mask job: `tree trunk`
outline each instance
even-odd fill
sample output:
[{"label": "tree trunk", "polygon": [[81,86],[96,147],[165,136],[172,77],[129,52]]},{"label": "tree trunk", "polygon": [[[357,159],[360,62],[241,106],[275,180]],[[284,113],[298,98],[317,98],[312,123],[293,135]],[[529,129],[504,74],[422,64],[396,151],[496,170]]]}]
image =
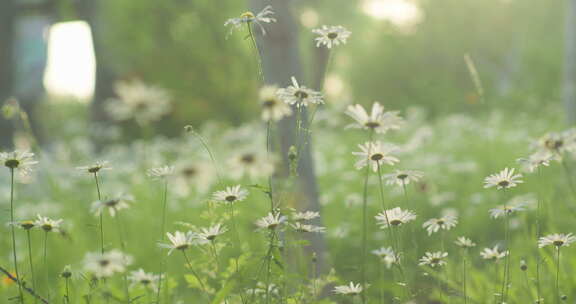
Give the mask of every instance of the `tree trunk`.
[{"label": "tree trunk", "polygon": [[[298,27],[292,12],[292,1],[282,0],[251,0],[252,11],[256,13],[267,5],[271,4],[275,13],[276,23],[266,24],[267,34],[263,37],[257,27],[255,31],[258,36],[265,83],[285,87],[291,83],[289,79],[293,76],[303,83],[300,59],[298,41]],[[314,163],[311,150],[311,141],[301,150],[298,171],[297,193],[294,194],[300,210],[320,211],[318,187],[314,171]],[[296,144],[296,116],[293,115],[279,122],[277,136],[280,147],[278,152],[281,154],[285,172],[287,172],[288,164],[287,154],[290,147]],[[306,237],[311,244],[304,249],[310,254],[316,253],[317,257],[315,273],[320,275],[326,271],[326,258],[325,241],[322,234],[313,233]],[[302,121],[307,122],[306,110],[304,111]],[[322,225],[321,219],[317,219],[313,224]],[[308,127],[305,122],[302,128],[307,129]]]},{"label": "tree trunk", "polygon": [[[15,13],[13,0],[2,0],[0,3],[0,105],[4,105],[4,103],[13,93],[13,76],[14,70],[12,53],[14,38],[14,31],[13,27],[14,23],[14,17]],[[0,148],[2,149],[11,148],[13,144],[13,125],[0,114]]]},{"label": "tree trunk", "polygon": [[566,8],[565,23],[564,70],[562,90],[562,96],[564,108],[566,115],[566,120],[569,125],[576,123],[576,44],[576,0],[567,0]]}]

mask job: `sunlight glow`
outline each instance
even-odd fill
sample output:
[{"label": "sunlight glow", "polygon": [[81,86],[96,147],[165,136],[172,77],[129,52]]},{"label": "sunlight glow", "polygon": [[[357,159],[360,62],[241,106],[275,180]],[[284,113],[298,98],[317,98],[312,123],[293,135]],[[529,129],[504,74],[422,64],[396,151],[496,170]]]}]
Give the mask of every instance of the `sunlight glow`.
[{"label": "sunlight glow", "polygon": [[421,20],[421,12],[416,4],[409,0],[364,0],[362,7],[364,13],[376,19],[382,20],[386,20],[397,26],[411,26]]},{"label": "sunlight glow", "polygon": [[75,21],[73,22],[67,22],[57,23],[52,26],[49,31],[48,48],[48,60],[47,67],[44,78],[44,84],[49,95],[64,97],[71,97],[86,101],[93,95],[95,78],[95,60],[90,27],[85,21]]}]

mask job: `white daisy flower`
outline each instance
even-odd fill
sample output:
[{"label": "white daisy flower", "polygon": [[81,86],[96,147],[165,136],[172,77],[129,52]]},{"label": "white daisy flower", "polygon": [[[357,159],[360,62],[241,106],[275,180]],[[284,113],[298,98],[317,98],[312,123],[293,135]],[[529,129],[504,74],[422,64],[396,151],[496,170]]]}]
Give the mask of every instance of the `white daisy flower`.
[{"label": "white daisy flower", "polygon": [[242,188],[241,188],[240,184],[235,186],[227,187],[225,190],[221,191],[216,191],[213,195],[213,199],[220,202],[225,203],[234,203],[242,201],[248,196],[248,191]]},{"label": "white daisy flower", "polygon": [[489,210],[490,216],[495,219],[501,217],[508,215],[506,214],[511,214],[511,213],[525,210],[523,204],[518,204],[514,205],[501,205]]},{"label": "white daisy flower", "polygon": [[326,228],[324,227],[314,225],[304,224],[300,222],[295,222],[297,223],[291,224],[291,227],[297,232],[307,233],[305,232],[313,233],[322,233],[326,232]]},{"label": "white daisy flower", "polygon": [[227,36],[229,36],[234,30],[239,29],[245,24],[249,26],[253,23],[259,26],[261,30],[263,35],[267,34],[262,23],[269,23],[276,22],[275,18],[271,17],[274,13],[272,10],[272,6],[268,5],[261,11],[256,15],[249,11],[244,13],[240,15],[240,17],[228,19],[224,24],[224,26],[231,26],[230,30]]},{"label": "white daisy flower", "polygon": [[51,218],[40,216],[42,215],[37,215],[37,219],[34,221],[34,225],[40,228],[46,232],[56,232],[60,231],[60,224],[64,221],[61,219],[55,220],[49,219]]},{"label": "white daisy flower", "polygon": [[226,227],[219,223],[214,225],[207,228],[201,228],[197,235],[200,240],[210,241],[214,241],[217,237],[223,234],[228,231]]},{"label": "white daisy flower", "polygon": [[444,259],[448,256],[448,252],[442,252],[438,251],[440,252],[426,252],[424,256],[419,260],[419,265],[422,266],[426,265],[432,267],[439,267],[447,264],[446,260]]},{"label": "white daisy flower", "polygon": [[263,121],[267,122],[271,121],[275,122],[279,121],[285,117],[292,115],[292,110],[290,106],[279,98],[276,93],[278,90],[278,86],[265,86],[260,89],[259,94],[259,98],[262,111],[261,117]]},{"label": "white daisy flower", "polygon": [[372,142],[367,142],[358,146],[361,150],[361,152],[352,152],[352,154],[357,156],[358,160],[355,164],[356,169],[360,169],[368,165],[372,166],[372,171],[377,172],[379,167],[384,164],[393,165],[399,161],[399,159],[392,155],[399,150],[397,146],[390,144],[384,143],[377,141]]},{"label": "white daisy flower", "polygon": [[158,280],[159,282],[160,275],[155,274],[151,273],[147,273],[141,268],[136,271],[132,271],[128,277],[132,288],[139,286],[152,290],[157,290]]},{"label": "white daisy flower", "polygon": [[523,181],[519,179],[522,178],[522,174],[515,174],[515,168],[510,169],[506,168],[498,173],[493,174],[485,178],[484,183],[484,188],[497,187],[497,189],[505,189],[514,187],[518,184],[523,183]]},{"label": "white daisy flower", "polygon": [[266,177],[268,177],[274,173],[274,160],[265,152],[259,151],[255,149],[247,149],[237,153],[228,160],[230,176],[235,179],[240,179],[247,176],[250,179],[256,179]]},{"label": "white daisy flower", "polygon": [[407,223],[415,219],[416,219],[416,214],[409,210],[403,210],[397,206],[396,208],[390,209],[380,213],[375,217],[382,229],[388,228],[389,225],[393,227],[399,226]]},{"label": "white daisy flower", "polygon": [[549,166],[550,161],[554,160],[554,155],[547,151],[537,151],[529,156],[528,158],[520,158],[516,161],[522,166],[522,170],[526,172],[533,172],[541,166]]},{"label": "white daisy flower", "polygon": [[346,29],[342,26],[338,25],[339,26],[328,26],[324,25],[320,28],[312,30],[312,32],[318,35],[315,39],[317,43],[316,46],[319,47],[324,44],[329,49],[333,47],[341,44],[345,44],[347,40],[352,33]]},{"label": "white daisy flower", "polygon": [[399,129],[404,122],[397,111],[385,111],[383,106],[378,102],[374,102],[370,114],[359,104],[351,105],[347,107],[346,114],[356,121],[355,123],[347,126],[347,128],[358,128],[362,129],[373,130],[374,132],[383,134],[390,130]]},{"label": "white daisy flower", "polygon": [[445,230],[449,230],[454,227],[455,227],[458,222],[457,217],[453,215],[445,215],[439,218],[433,218],[425,222],[424,222],[422,227],[426,229],[428,233],[428,235],[430,235],[437,232],[441,229]]},{"label": "white daisy flower", "polygon": [[548,133],[541,137],[534,145],[536,149],[541,151],[545,151],[554,155],[554,159],[559,160],[565,152],[572,152],[576,151],[576,129],[570,129],[565,131],[556,133],[554,132]]},{"label": "white daisy flower", "polygon": [[13,225],[17,227],[25,230],[29,230],[34,228],[37,227],[36,224],[36,222],[32,220],[22,220],[24,221],[11,222],[7,224],[9,225]]},{"label": "white daisy flower", "polygon": [[384,262],[387,268],[389,268],[394,264],[398,263],[399,262],[399,258],[392,248],[390,247],[383,247],[376,250],[373,250],[372,253],[380,258],[382,262]]},{"label": "white daisy flower", "polygon": [[539,249],[540,248],[547,246],[552,245],[558,248],[561,247],[566,247],[570,245],[572,243],[576,241],[576,237],[571,233],[567,233],[569,234],[551,234],[540,238],[538,242]]},{"label": "white daisy flower", "polygon": [[211,164],[207,163],[199,162],[179,161],[175,166],[174,178],[172,183],[175,190],[178,194],[185,196],[189,194],[194,189],[199,192],[203,193],[209,190],[209,189],[214,182],[216,177],[215,172]]},{"label": "white daisy flower", "polygon": [[27,175],[31,171],[33,166],[37,164],[38,162],[34,160],[34,153],[26,151],[16,150],[12,152],[4,152],[0,153],[0,163],[4,164],[4,166],[12,170],[17,170],[22,175]]},{"label": "white daisy flower", "polygon": [[324,102],[322,93],[315,91],[304,86],[300,86],[297,81],[295,77],[291,77],[292,85],[285,88],[278,89],[276,93],[279,99],[290,105],[295,105],[299,107],[303,106],[306,107],[311,104],[323,104]]},{"label": "white daisy flower", "polygon": [[170,243],[161,243],[158,245],[162,248],[169,249],[168,254],[169,255],[175,250],[179,250],[183,251],[186,250],[193,245],[197,243],[196,238],[198,237],[191,231],[187,232],[175,231],[173,234],[169,232],[166,234],[168,238]]},{"label": "white daisy flower", "polygon": [[509,251],[506,251],[500,252],[497,245],[492,248],[484,248],[481,252],[480,254],[483,259],[492,260],[497,261],[505,257],[509,254]]},{"label": "white daisy flower", "polygon": [[116,198],[104,200],[99,200],[92,203],[91,207],[91,211],[95,216],[99,216],[104,210],[108,210],[110,216],[114,217],[118,211],[129,208],[134,199],[131,195],[127,195],[123,194],[116,197]]},{"label": "white daisy flower", "polygon": [[386,185],[393,185],[404,186],[409,184],[412,182],[416,182],[420,180],[423,176],[422,172],[418,171],[410,170],[395,170],[395,172],[390,174],[386,174],[383,176],[386,181]]},{"label": "white daisy flower", "polygon": [[471,248],[476,246],[476,242],[475,244],[471,239],[464,237],[458,237],[455,242],[456,245],[463,248]]},{"label": "white daisy flower", "polygon": [[173,175],[175,171],[175,167],[173,166],[161,166],[163,167],[152,168],[147,170],[147,176],[153,179],[164,179],[168,177]]},{"label": "white daisy flower", "polygon": [[350,282],[349,285],[345,285],[337,286],[334,289],[334,293],[342,295],[352,295],[350,296],[358,295],[362,293],[363,289],[361,285]]},{"label": "white daisy flower", "polygon": [[167,91],[159,87],[147,85],[137,79],[132,81],[120,82],[116,84],[115,89],[118,99],[108,100],[104,107],[113,119],[121,121],[133,119],[140,125],[145,125],[158,120],[167,114],[171,109],[171,96]]},{"label": "white daisy flower", "polygon": [[259,228],[272,230],[277,228],[282,224],[286,222],[286,217],[281,215],[280,213],[272,214],[273,213],[268,213],[268,215],[256,221],[256,224]]},{"label": "white daisy flower", "polygon": [[105,161],[98,161],[90,165],[84,166],[80,166],[75,169],[82,171],[83,171],[90,174],[95,174],[102,170],[109,170],[113,168],[110,166],[108,161],[104,160]]},{"label": "white daisy flower", "polygon": [[98,279],[103,278],[107,278],[117,273],[121,273],[125,272],[127,266],[129,266],[132,262],[132,257],[125,254],[117,250],[113,250],[102,253],[87,253],[84,259],[84,270],[94,275]]},{"label": "white daisy flower", "polygon": [[296,212],[292,214],[292,219],[295,221],[305,221],[312,220],[316,218],[319,218],[320,216],[319,212],[311,211],[307,211],[303,212]]}]

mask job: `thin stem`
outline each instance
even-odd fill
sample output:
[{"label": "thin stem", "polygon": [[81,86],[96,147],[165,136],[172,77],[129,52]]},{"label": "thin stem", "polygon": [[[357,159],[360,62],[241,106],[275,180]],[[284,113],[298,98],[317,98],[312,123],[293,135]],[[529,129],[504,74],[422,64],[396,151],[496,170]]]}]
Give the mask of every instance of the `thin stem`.
[{"label": "thin stem", "polygon": [[217,179],[220,186],[221,187],[223,187],[223,184],[222,179],[218,165],[218,164],[214,155],[212,151],[207,143],[201,135],[192,129],[192,130],[188,131],[197,138],[200,142],[203,147],[209,155],[210,158],[216,172]]},{"label": "thin stem", "polygon": [[[361,268],[361,276],[363,292],[361,294],[361,300],[363,304],[367,303],[364,289],[366,288],[366,262],[367,240],[367,215],[368,185],[370,174],[370,168],[371,170],[370,161],[370,151],[368,151],[367,156],[367,160],[365,172],[365,176],[363,190],[362,213],[362,245]],[[369,134],[369,143],[372,139],[373,133],[371,131]]]},{"label": "thin stem", "polygon": [[12,274],[6,269],[4,267],[0,266],[0,272],[2,272],[7,278],[23,288],[23,289],[35,298],[40,300],[43,304],[50,304],[47,300],[43,298],[32,289],[24,285],[24,283],[19,280],[20,279],[16,277]]},{"label": "thin stem", "polygon": [[251,22],[248,22],[247,25],[249,35],[253,48],[254,52],[256,56],[258,72],[258,76],[259,80],[263,83],[264,81],[264,77],[262,65],[262,61],[260,53],[255,37],[253,33]]},{"label": "thin stem", "polygon": [[[100,212],[99,219],[100,236],[101,246],[101,252],[103,255],[104,251],[104,240],[103,221],[103,216],[102,212]],[[98,200],[102,200],[101,195],[101,193],[99,184],[99,180],[97,172],[94,172],[94,177],[97,191],[98,199]]]},{"label": "thin stem", "polygon": [[542,172],[540,166],[537,169],[538,184],[537,193],[537,210],[536,233],[536,242],[534,242],[536,249],[537,258],[536,269],[536,281],[537,299],[536,303],[540,303],[541,296],[540,275],[540,253],[538,245],[538,241],[541,235],[541,206],[542,194],[540,189],[540,185],[542,180]]},{"label": "thin stem", "polygon": [[[16,277],[19,281],[20,279],[19,273],[18,269],[17,254],[15,231],[14,208],[14,168],[10,168],[11,183],[10,198],[10,208],[11,226],[10,224],[11,230],[12,241],[13,253],[14,265]],[[20,284],[18,284],[19,293],[19,297],[22,303],[24,303],[24,298],[22,288]]]},{"label": "thin stem", "polygon": [[[36,289],[36,283],[33,265],[32,250],[31,240],[31,236],[30,229],[26,229],[27,239],[28,249],[28,253],[29,259],[30,269],[32,280],[32,288],[35,289]],[[34,302],[37,303],[37,298],[36,299],[35,297]]]},{"label": "thin stem", "polygon": [[197,272],[194,269],[187,255],[185,250],[181,250],[181,252],[182,252],[188,267],[191,271],[195,277],[198,281],[201,287],[202,291],[206,294],[207,294],[207,291],[204,284],[201,279]]},{"label": "thin stem", "polygon": [[[168,185],[168,181],[165,177],[164,183],[163,202],[162,208],[161,231],[161,236],[160,238],[162,242],[165,240],[165,233],[166,213],[167,207]],[[162,287],[162,283],[163,277],[167,274],[165,273],[166,263],[166,259],[167,259],[166,255],[163,255],[160,262],[160,270],[161,268],[160,274],[156,297],[156,304],[160,304],[160,294]]]},{"label": "thin stem", "polygon": [[49,273],[47,259],[47,249],[48,235],[48,231],[45,231],[44,236],[44,241],[43,260],[43,264],[45,271],[45,276],[47,295],[47,297],[50,301],[50,286]]},{"label": "thin stem", "polygon": [[507,211],[507,207],[505,206],[505,242],[508,253],[505,258],[505,265],[503,277],[502,287],[501,294],[502,298],[502,302],[506,302],[509,280],[509,269],[510,265],[511,247],[509,243],[510,242],[509,237],[509,212]]},{"label": "thin stem", "polygon": [[556,277],[555,284],[556,296],[555,296],[557,304],[560,303],[560,298],[559,281],[560,263],[560,246],[557,246],[557,258]]},{"label": "thin stem", "polygon": [[66,302],[67,304],[70,303],[69,294],[69,278],[65,278],[65,294],[66,292],[65,296]]},{"label": "thin stem", "polygon": [[463,289],[464,303],[466,304],[468,303],[467,290],[467,276],[466,272],[467,262],[467,250],[465,249],[463,249]]},{"label": "thin stem", "polygon": [[[122,226],[122,222],[121,218],[120,213],[116,213],[116,220],[118,228],[118,233],[120,241],[121,248],[124,253],[126,252],[126,247],[123,230]],[[126,273],[123,273],[124,292],[125,294],[126,299],[126,303],[130,303],[130,294],[128,285],[128,281]]]}]

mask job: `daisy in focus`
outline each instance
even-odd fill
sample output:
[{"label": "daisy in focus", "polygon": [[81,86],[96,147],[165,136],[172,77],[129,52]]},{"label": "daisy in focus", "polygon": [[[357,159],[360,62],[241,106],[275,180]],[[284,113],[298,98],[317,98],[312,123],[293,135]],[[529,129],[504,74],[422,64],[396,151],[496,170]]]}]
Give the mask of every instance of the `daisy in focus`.
[{"label": "daisy in focus", "polygon": [[440,267],[447,264],[446,260],[444,259],[448,256],[448,252],[426,252],[424,256],[419,260],[419,265],[422,266],[427,265],[425,266],[436,267]]},{"label": "daisy in focus", "polygon": [[315,29],[311,31],[319,36],[315,38],[316,42],[316,47],[319,47],[323,45],[330,49],[334,46],[337,46],[341,44],[345,44],[347,40],[352,33],[342,26],[329,26],[323,25],[321,28]]},{"label": "daisy in focus", "polygon": [[227,232],[227,228],[219,223],[214,225],[207,228],[201,228],[199,232],[197,234],[198,239],[200,240],[207,241],[211,242],[216,240],[217,237]]},{"label": "daisy in focus", "polygon": [[286,217],[281,215],[280,213],[272,214],[273,213],[268,213],[268,215],[262,218],[257,220],[256,223],[257,226],[262,229],[274,230],[278,228],[281,225],[287,221]]},{"label": "daisy in focus", "polygon": [[368,165],[370,166],[374,172],[377,172],[380,166],[384,164],[393,165],[399,162],[399,159],[392,155],[399,150],[397,146],[390,144],[384,143],[377,141],[372,142],[367,142],[358,146],[362,152],[352,152],[352,154],[358,157],[358,161],[355,164],[356,169],[360,169]]},{"label": "daisy in focus", "polygon": [[239,202],[245,200],[248,195],[248,191],[244,189],[239,185],[234,186],[228,186],[225,190],[217,191],[213,194],[213,199],[216,201],[229,204]]},{"label": "daisy in focus", "polygon": [[453,215],[446,215],[439,218],[433,218],[425,222],[424,222],[422,227],[426,229],[428,233],[428,235],[432,235],[434,233],[438,232],[440,229],[445,230],[449,230],[454,227],[455,227],[458,222],[457,217]]},{"label": "daisy in focus", "polygon": [[345,114],[355,120],[355,123],[348,125],[347,128],[355,128],[369,130],[373,131],[377,133],[383,134],[390,130],[395,130],[400,128],[404,121],[399,115],[399,112],[395,111],[385,111],[383,106],[378,102],[374,102],[370,114],[360,105],[358,104],[348,106]]},{"label": "daisy in focus", "polygon": [[323,104],[324,102],[322,93],[315,91],[304,86],[299,85],[295,77],[291,77],[292,84],[285,88],[278,89],[276,93],[278,98],[289,105],[295,105],[298,107],[306,107],[312,104]]},{"label": "daisy in focus", "polygon": [[498,189],[506,189],[514,187],[523,182],[520,178],[522,178],[522,174],[515,174],[515,168],[510,169],[506,168],[498,173],[492,174],[485,178],[484,183],[484,188],[496,187]]},{"label": "daisy in focus", "polygon": [[33,166],[37,164],[38,162],[34,160],[34,153],[26,151],[16,150],[12,152],[4,152],[0,153],[0,161],[3,165],[11,170],[17,170],[22,175],[26,175],[30,173]]},{"label": "daisy in focus", "polygon": [[168,254],[169,255],[175,250],[185,251],[193,245],[197,243],[196,240],[197,236],[192,232],[187,232],[175,231],[173,234],[169,232],[166,234],[168,238],[170,243],[161,243],[158,245],[162,248],[169,249]]},{"label": "daisy in focus", "polygon": [[34,222],[34,226],[38,227],[45,231],[46,232],[59,232],[60,230],[60,226],[63,221],[62,219],[57,220],[53,220],[47,217],[44,217],[40,215],[37,215],[37,219]]},{"label": "daisy in focus", "polygon": [[269,23],[276,22],[275,18],[271,17],[274,13],[272,10],[272,6],[268,5],[262,9],[259,13],[255,14],[249,11],[242,14],[236,18],[231,18],[227,20],[224,24],[225,27],[230,25],[230,30],[227,36],[229,36],[233,31],[241,28],[245,23],[249,28],[252,23],[258,25],[263,35],[267,34],[266,33],[263,23]]},{"label": "daisy in focus", "polygon": [[556,247],[556,248],[569,246],[572,243],[576,241],[576,237],[571,233],[567,233],[569,234],[552,234],[542,237],[538,240],[538,244],[539,248],[541,248],[552,245]]},{"label": "daisy in focus", "polygon": [[395,227],[400,226],[416,219],[416,214],[409,210],[403,210],[397,206],[396,208],[390,209],[380,213],[375,217],[382,229],[388,228],[390,226]]}]

